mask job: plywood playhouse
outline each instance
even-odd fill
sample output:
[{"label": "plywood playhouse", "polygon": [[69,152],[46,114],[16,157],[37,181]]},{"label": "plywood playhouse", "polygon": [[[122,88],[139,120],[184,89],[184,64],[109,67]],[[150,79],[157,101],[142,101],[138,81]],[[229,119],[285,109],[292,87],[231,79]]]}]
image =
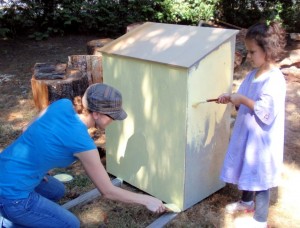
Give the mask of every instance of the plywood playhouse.
[{"label": "plywood playhouse", "polygon": [[147,22],[101,48],[104,82],[119,89],[123,96],[123,106],[129,116],[123,121],[116,121],[106,129],[107,172],[168,203],[176,204],[181,210],[185,210],[223,187],[224,183],[219,180],[220,171],[228,143],[230,131],[230,117],[231,107],[213,102],[192,106],[197,102],[216,97],[225,92],[230,92],[232,81],[236,30],[191,26],[156,23]]}]

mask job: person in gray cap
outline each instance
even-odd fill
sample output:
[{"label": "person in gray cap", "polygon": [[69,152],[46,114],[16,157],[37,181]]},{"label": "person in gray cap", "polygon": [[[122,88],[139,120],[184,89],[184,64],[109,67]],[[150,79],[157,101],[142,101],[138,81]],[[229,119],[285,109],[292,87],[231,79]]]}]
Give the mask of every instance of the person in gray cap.
[{"label": "person in gray cap", "polygon": [[122,105],[122,96],[120,92],[114,88],[105,84],[97,83],[90,86],[89,87],[86,91],[82,99],[82,103],[85,108],[90,112],[94,112],[103,114],[107,115],[113,119],[114,120],[123,120],[127,117],[127,113],[123,110]]},{"label": "person in gray cap", "polygon": [[161,213],[167,210],[161,200],[146,194],[139,194],[128,191],[113,185],[101,161],[97,147],[88,132],[88,128],[95,127],[105,129],[113,120],[123,120],[128,116],[122,107],[122,95],[118,90],[108,85],[99,83],[89,86],[82,98],[83,109],[78,108],[81,104],[80,100],[74,105],[69,99],[61,99],[52,103],[24,130],[23,134],[0,153],[0,227],[68,227],[72,228],[80,227],[80,220],[69,211],[54,202],[63,197],[65,191],[63,184],[51,176],[47,175],[48,171],[55,168],[68,166],[79,158],[87,174],[101,193],[103,197],[128,203],[134,203],[144,205],[152,212]]}]

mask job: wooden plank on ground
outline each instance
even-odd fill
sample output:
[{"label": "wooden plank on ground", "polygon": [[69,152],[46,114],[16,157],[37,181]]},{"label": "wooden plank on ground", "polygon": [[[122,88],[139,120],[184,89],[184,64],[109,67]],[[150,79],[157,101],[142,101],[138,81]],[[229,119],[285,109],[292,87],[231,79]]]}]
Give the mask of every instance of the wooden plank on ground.
[{"label": "wooden plank on ground", "polygon": [[[92,190],[68,202],[62,205],[65,209],[69,209],[76,206],[80,204],[84,204],[89,202],[102,195],[101,194],[96,188]],[[178,213],[165,213],[148,226],[146,227],[149,228],[161,228],[163,227],[173,219],[177,216]],[[116,178],[111,181],[114,186],[121,187],[122,183],[122,180],[118,178]]]},{"label": "wooden plank on ground", "polygon": [[[102,195],[101,194],[96,188],[92,190],[70,201],[62,205],[63,208],[68,209],[69,209],[80,204],[84,204],[91,201],[96,198]],[[114,186],[121,187],[122,181],[121,179],[117,178],[116,178],[112,180],[112,183]]]},{"label": "wooden plank on ground", "polygon": [[149,228],[161,228],[163,227],[178,215],[178,213],[165,213],[148,226],[146,227]]}]

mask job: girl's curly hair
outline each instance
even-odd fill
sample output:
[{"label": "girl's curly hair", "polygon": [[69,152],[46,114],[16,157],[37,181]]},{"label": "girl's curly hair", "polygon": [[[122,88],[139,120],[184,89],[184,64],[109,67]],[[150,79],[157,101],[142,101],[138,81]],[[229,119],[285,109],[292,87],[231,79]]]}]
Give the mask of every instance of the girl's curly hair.
[{"label": "girl's curly hair", "polygon": [[246,34],[245,39],[248,40],[252,39],[256,41],[259,47],[260,46],[266,54],[267,58],[267,60],[272,61],[279,61],[285,56],[286,52],[285,53],[286,39],[286,35],[285,31],[278,22],[271,22],[267,24],[266,22],[260,22],[251,26],[248,30]]}]

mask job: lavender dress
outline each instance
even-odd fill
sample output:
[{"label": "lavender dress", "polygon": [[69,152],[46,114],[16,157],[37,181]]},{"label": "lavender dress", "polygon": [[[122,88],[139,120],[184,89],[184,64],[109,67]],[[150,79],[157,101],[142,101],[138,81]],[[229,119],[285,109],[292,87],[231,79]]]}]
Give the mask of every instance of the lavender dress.
[{"label": "lavender dress", "polygon": [[249,73],[241,85],[238,92],[255,101],[254,112],[244,105],[240,105],[238,113],[221,173],[221,180],[228,183],[237,184],[239,189],[253,191],[266,190],[272,187],[278,186],[281,174],[281,168],[283,161],[284,130],[286,82],[280,70],[276,68],[265,73],[255,80],[256,69]]}]

